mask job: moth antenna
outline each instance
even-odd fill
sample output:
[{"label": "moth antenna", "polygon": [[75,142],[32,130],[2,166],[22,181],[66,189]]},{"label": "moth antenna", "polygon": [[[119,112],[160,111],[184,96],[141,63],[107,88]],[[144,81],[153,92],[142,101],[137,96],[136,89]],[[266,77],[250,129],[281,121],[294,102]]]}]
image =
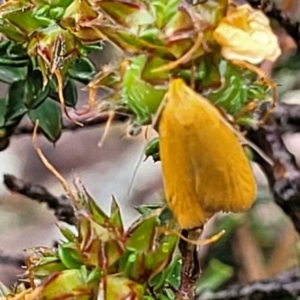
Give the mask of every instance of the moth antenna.
[{"label": "moth antenna", "polygon": [[63,92],[63,82],[60,70],[55,68],[54,73],[56,75],[58,86],[58,90],[59,100],[63,109],[64,112],[68,119],[73,122],[79,126],[83,127],[83,124],[79,122],[70,116],[66,107]]},{"label": "moth antenna", "polygon": [[133,172],[131,181],[129,187],[128,192],[128,196],[132,196],[131,195],[133,191],[135,181],[137,176],[138,170],[140,166],[143,161],[145,151],[146,147],[147,146],[145,146],[142,151],[140,155],[139,154],[139,158],[134,169],[134,172]]},{"label": "moth antenna", "polygon": [[249,140],[240,132],[237,130],[232,126],[225,120],[227,125],[233,130],[241,142],[248,145],[267,162],[270,166],[274,166],[274,161],[265,154],[262,150]]},{"label": "moth antenna", "polygon": [[262,150],[249,140],[247,138],[243,137],[243,142],[244,140],[245,144],[249,145],[250,147],[251,148],[262,158],[271,166],[273,167],[274,165],[274,161],[265,154]]},{"label": "moth antenna", "polygon": [[68,194],[74,205],[77,206],[77,201],[76,197],[73,192],[66,180],[64,178],[54,167],[48,160],[44,155],[41,149],[38,144],[37,139],[37,130],[39,122],[38,119],[35,124],[32,139],[33,146],[41,160],[47,169],[59,180],[62,185],[64,189]]},{"label": "moth antenna", "polygon": [[194,245],[198,246],[202,246],[207,245],[213,243],[217,241],[225,234],[225,230],[223,230],[209,238],[210,239],[198,240],[192,240],[187,238],[180,233],[174,230],[169,230],[161,228],[158,228],[158,230],[163,232],[164,234],[169,235],[174,235],[187,242]]},{"label": "moth antenna", "polygon": [[113,120],[115,116],[115,111],[112,111],[112,110],[108,112],[108,117],[107,121],[105,125],[104,132],[99,142],[98,141],[98,146],[101,147],[102,147],[103,144],[108,134],[108,132],[112,123]]},{"label": "moth antenna", "polygon": [[266,155],[262,150],[249,140],[239,131],[226,119],[226,115],[222,114],[222,119],[223,119],[225,124],[234,132],[241,142],[248,145],[258,154],[271,166],[274,166],[274,164],[273,160]]},{"label": "moth antenna", "polygon": [[171,70],[177,67],[182,64],[186,63],[191,57],[199,48],[202,42],[203,36],[203,35],[200,31],[195,42],[193,46],[182,56],[178,59],[169,63],[166,64],[160,67],[156,68],[152,70],[152,73]]}]

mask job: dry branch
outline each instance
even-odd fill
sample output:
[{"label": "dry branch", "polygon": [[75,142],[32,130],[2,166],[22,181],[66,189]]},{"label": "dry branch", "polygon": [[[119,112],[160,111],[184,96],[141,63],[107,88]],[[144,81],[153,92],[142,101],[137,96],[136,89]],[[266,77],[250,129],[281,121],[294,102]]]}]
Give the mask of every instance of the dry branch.
[{"label": "dry branch", "polygon": [[46,203],[49,209],[53,210],[55,215],[58,220],[63,221],[69,224],[74,225],[76,224],[76,219],[71,201],[64,195],[57,197],[53,196],[46,188],[40,185],[34,184],[29,183],[16,177],[12,175],[4,174],[4,183],[7,188],[11,191],[25,196],[40,203]]}]

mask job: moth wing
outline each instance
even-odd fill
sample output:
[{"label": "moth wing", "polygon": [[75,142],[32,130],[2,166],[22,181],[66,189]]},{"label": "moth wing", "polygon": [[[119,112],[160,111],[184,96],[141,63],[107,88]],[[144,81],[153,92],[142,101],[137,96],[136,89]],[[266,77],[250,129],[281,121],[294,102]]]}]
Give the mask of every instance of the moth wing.
[{"label": "moth wing", "polygon": [[228,125],[218,110],[206,99],[197,94],[182,82],[178,80],[170,86],[167,100],[167,104],[162,114],[159,125],[160,141],[160,151],[166,196],[170,207],[182,228],[191,228],[203,225],[206,219],[218,211],[242,211],[249,208],[255,199],[256,187],[251,168],[238,139],[234,132]]},{"label": "moth wing", "polygon": [[197,111],[202,113],[200,118],[194,115],[195,119],[199,119],[197,127],[193,133],[194,138],[191,140],[189,152],[194,154],[191,159],[194,169],[198,171],[195,176],[196,180],[196,192],[199,196],[199,200],[203,208],[207,211],[232,211],[234,212],[243,211],[249,208],[255,199],[256,193],[256,184],[251,167],[240,143],[238,138],[234,132],[228,125],[221,115],[217,110],[213,114],[210,106],[213,106],[205,99],[200,99],[200,107]]}]

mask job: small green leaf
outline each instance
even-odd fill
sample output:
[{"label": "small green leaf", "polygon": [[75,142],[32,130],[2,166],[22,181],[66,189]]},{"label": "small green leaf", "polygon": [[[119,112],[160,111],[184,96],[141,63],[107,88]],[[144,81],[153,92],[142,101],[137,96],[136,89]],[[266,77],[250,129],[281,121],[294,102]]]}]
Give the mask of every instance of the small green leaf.
[{"label": "small green leaf", "polygon": [[91,214],[96,222],[101,225],[109,222],[109,218],[99,206],[91,196],[91,195],[86,192],[88,210]]},{"label": "small green leaf", "polygon": [[29,72],[27,78],[26,77],[25,98],[25,102],[26,106],[30,109],[34,109],[35,108],[43,102],[48,96],[50,92],[50,88],[48,83],[44,88],[43,85],[43,77],[41,71],[36,69]]},{"label": "small green leaf", "polygon": [[39,295],[40,299],[66,299],[87,300],[91,299],[93,293],[92,289],[97,287],[85,282],[85,278],[83,278],[81,270],[77,269],[71,269],[69,270],[64,270],[60,272],[54,273],[45,281],[40,285],[42,287],[41,292]]},{"label": "small green leaf", "polygon": [[22,32],[27,33],[25,34],[30,34],[37,30],[37,29],[49,26],[53,21],[49,19],[45,18],[39,18],[35,16],[34,10],[33,10],[28,7],[26,7],[26,8],[3,15],[3,18],[14,24],[15,27]]},{"label": "small green leaf", "polygon": [[6,113],[5,117],[6,121],[10,120],[14,121],[13,120],[23,116],[27,111],[27,109],[24,103],[25,101],[25,87],[26,83],[25,80],[19,80],[19,81],[12,83],[9,89],[7,96],[7,106]]},{"label": "small green leaf", "polygon": [[227,281],[233,276],[233,269],[231,266],[224,264],[216,259],[212,259],[209,263],[208,267],[206,268],[204,273],[201,277],[196,289],[198,294],[202,293],[207,290],[214,291]]},{"label": "small green leaf", "polygon": [[29,56],[28,56],[25,48],[24,48],[22,44],[17,44],[13,42],[10,42],[6,50],[6,53],[8,58],[21,60],[21,59],[29,61]]},{"label": "small green leaf", "polygon": [[152,249],[154,241],[155,235],[155,230],[156,226],[157,218],[156,216],[152,216],[146,219],[145,219],[136,226],[131,232],[126,244],[126,248],[129,249],[134,249],[135,251],[142,252],[146,252]]},{"label": "small green leaf", "polygon": [[156,112],[166,92],[166,88],[159,86],[156,87],[145,81],[141,77],[141,73],[146,61],[146,56],[143,55],[136,57],[126,72],[123,83],[123,89],[122,94],[124,101],[134,113],[136,117],[136,123],[141,124],[146,124],[151,122],[152,115]]},{"label": "small green leaf", "polygon": [[98,283],[101,278],[103,274],[102,270],[98,267],[95,268],[87,275],[86,282],[89,283],[96,281],[97,281]]},{"label": "small green leaf", "polygon": [[69,227],[59,226],[59,229],[62,234],[69,242],[73,242],[75,241],[77,237],[76,236],[73,232],[73,231],[68,228]]},{"label": "small green leaf", "polygon": [[228,114],[234,115],[240,112],[245,106],[248,102],[254,99],[258,100],[262,100],[266,99],[267,95],[267,89],[265,84],[254,82],[256,78],[256,74],[252,71],[243,69],[238,66],[226,61],[222,61],[220,64],[220,71],[222,75],[223,81],[223,85],[218,89],[208,91],[203,94],[215,104],[223,108]]},{"label": "small green leaf", "polygon": [[40,278],[44,278],[56,272],[64,270],[66,268],[64,264],[56,257],[43,257],[40,261],[38,265],[37,265],[32,268],[32,272],[33,272],[35,277]]},{"label": "small green leaf", "polygon": [[162,271],[154,276],[150,278],[149,283],[153,288],[153,289],[159,291],[162,287],[163,289],[164,285],[169,284],[176,289],[177,288],[179,287],[180,281],[181,261],[181,257],[178,255],[174,255],[172,262]]},{"label": "small green leaf", "polygon": [[76,86],[73,80],[68,80],[64,88],[63,93],[66,105],[74,108],[76,106],[78,99],[78,95]]},{"label": "small green leaf", "polygon": [[5,124],[6,107],[6,99],[4,98],[0,98],[0,128],[4,126]]},{"label": "small green leaf", "polygon": [[20,32],[15,26],[11,24],[7,21],[2,18],[0,18],[0,32],[4,34],[7,38],[13,41],[18,42],[24,43],[26,41],[26,37],[25,34]]},{"label": "small green leaf", "polygon": [[146,147],[145,154],[146,157],[145,160],[152,156],[154,162],[160,161],[159,146],[159,138],[157,137],[148,142],[148,143]]},{"label": "small green leaf", "polygon": [[25,67],[15,67],[8,64],[6,65],[1,64],[1,60],[0,63],[0,81],[7,84],[10,84],[16,81],[21,80],[26,78],[27,72],[27,68]]},{"label": "small green leaf", "polygon": [[[105,293],[106,297],[105,296],[106,300],[113,300],[134,299],[138,300],[142,299],[142,297],[144,293],[144,289],[143,285],[141,285],[135,282],[123,277],[111,275],[106,277],[106,289]],[[100,291],[99,295],[101,293],[101,289]]]},{"label": "small green leaf", "polygon": [[42,103],[42,104],[35,109],[29,110],[29,118],[35,123],[39,119],[39,127],[47,138],[54,143],[58,139],[61,133],[62,129],[62,115],[61,110],[59,104],[48,98]]},{"label": "small green leaf", "polygon": [[125,26],[139,26],[148,24],[148,25],[152,24],[154,20],[150,13],[146,10],[144,6],[143,6],[138,3],[137,4],[133,3],[128,3],[124,1],[117,1],[103,0],[98,3],[99,7],[111,18],[118,24]]},{"label": "small green leaf", "polygon": [[79,249],[77,249],[76,244],[71,242],[72,243],[65,243],[59,247],[58,251],[58,255],[60,259],[66,268],[71,269],[78,269],[82,265],[81,260]]},{"label": "small green leaf", "polygon": [[118,229],[120,233],[123,233],[124,231],[122,218],[119,205],[118,204],[115,198],[113,196],[112,200],[111,209],[110,222]]},{"label": "small green leaf", "polygon": [[68,71],[68,74],[71,78],[76,80],[84,84],[88,84],[93,78],[96,73],[96,70],[94,66],[91,61],[87,58],[80,58],[82,59],[76,61],[71,67]]},{"label": "small green leaf", "polygon": [[148,215],[152,213],[153,211],[154,210],[159,209],[163,207],[163,204],[157,203],[153,203],[155,204],[143,204],[137,207],[133,207],[141,214],[144,215]]}]

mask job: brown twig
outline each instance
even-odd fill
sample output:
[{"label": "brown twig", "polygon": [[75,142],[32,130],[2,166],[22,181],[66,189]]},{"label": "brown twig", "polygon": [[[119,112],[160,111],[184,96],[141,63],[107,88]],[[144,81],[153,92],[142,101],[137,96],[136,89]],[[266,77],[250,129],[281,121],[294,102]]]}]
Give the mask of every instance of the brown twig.
[{"label": "brown twig", "polygon": [[[78,129],[82,129],[87,127],[91,127],[104,124],[108,121],[110,116],[109,113],[105,113],[97,114],[93,113],[95,114],[91,114],[83,116],[72,116],[73,119],[75,119],[83,125],[83,126],[78,125],[78,124],[71,121],[66,118],[63,119],[63,130],[71,130],[73,131]],[[32,134],[34,130],[34,125],[32,124],[25,124],[27,125],[22,125],[17,127],[14,132],[13,135],[19,135]],[[118,114],[116,113],[113,119],[113,121],[124,121],[128,119],[128,117],[122,114]]]},{"label": "brown twig", "polygon": [[225,290],[214,293],[208,293],[201,295],[201,299],[206,300],[246,300],[261,299],[265,300],[286,299],[299,299],[296,297],[300,295],[300,280],[298,274],[298,270],[293,270],[281,274],[272,279],[253,282],[246,285],[234,285]]},{"label": "brown twig", "polygon": [[42,186],[36,184],[32,184],[22,180],[12,175],[6,174],[4,176],[4,183],[9,190],[16,193],[23,195],[33,200],[35,200],[41,203],[46,203],[49,208],[54,211],[55,216],[58,220],[63,221],[69,224],[74,225],[76,224],[76,219],[71,201],[67,197],[63,195],[59,197],[53,196],[47,189]]},{"label": "brown twig", "polygon": [[277,125],[277,127],[281,134],[288,133],[286,132],[292,133],[299,132],[300,130],[300,105],[292,104],[285,104],[281,103],[281,104],[277,106],[273,113],[273,118]]},{"label": "brown twig", "polygon": [[15,257],[8,255],[7,255],[0,253],[0,265],[8,265],[18,267],[22,267],[20,266],[25,265],[25,258],[19,257]]},{"label": "brown twig", "polygon": [[279,8],[277,7],[276,3],[270,0],[247,0],[248,3],[255,8],[259,8],[260,9],[269,17],[274,19],[278,21],[278,22],[286,31],[293,39],[297,45],[298,50],[300,50],[300,23],[296,21],[294,23],[290,18],[290,17]]},{"label": "brown twig", "polygon": [[294,155],[288,151],[282,140],[280,131],[274,119],[275,118],[270,118],[267,124],[257,130],[248,130],[247,138],[264,151],[266,155],[274,161],[274,166],[272,166],[260,156],[254,153],[254,159],[262,168],[268,179],[269,185],[274,197],[275,201],[291,219],[298,233],[300,233],[300,172],[297,166]]},{"label": "brown twig", "polygon": [[[176,298],[178,300],[190,300],[194,299],[195,295],[195,286],[200,276],[200,267],[197,250],[197,246],[185,241],[180,238],[179,247],[182,257],[181,281],[179,290],[178,294]],[[183,230],[182,235],[187,238],[193,240],[199,239],[202,230],[196,229],[194,230]]]}]

